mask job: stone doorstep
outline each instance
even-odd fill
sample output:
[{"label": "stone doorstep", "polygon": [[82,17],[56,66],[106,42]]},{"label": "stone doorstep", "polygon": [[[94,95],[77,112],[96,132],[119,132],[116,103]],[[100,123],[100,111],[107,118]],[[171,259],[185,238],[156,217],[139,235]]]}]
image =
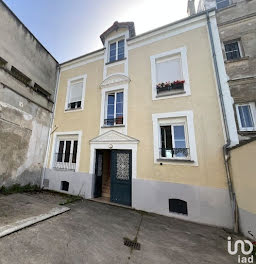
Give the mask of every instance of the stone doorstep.
[{"label": "stone doorstep", "polygon": [[68,211],[71,209],[67,207],[57,207],[52,209],[47,213],[45,214],[41,214],[37,216],[31,217],[21,220],[18,221],[12,224],[6,225],[2,227],[0,227],[0,238],[1,238],[10,234],[37,223],[45,220],[63,213]]}]

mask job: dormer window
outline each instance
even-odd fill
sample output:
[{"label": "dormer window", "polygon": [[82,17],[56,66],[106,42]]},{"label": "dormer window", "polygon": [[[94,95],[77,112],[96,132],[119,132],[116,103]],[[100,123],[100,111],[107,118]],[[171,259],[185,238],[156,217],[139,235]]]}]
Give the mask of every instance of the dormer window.
[{"label": "dormer window", "polygon": [[109,48],[109,62],[113,62],[115,61],[124,59],[124,39],[123,39],[110,43]]}]

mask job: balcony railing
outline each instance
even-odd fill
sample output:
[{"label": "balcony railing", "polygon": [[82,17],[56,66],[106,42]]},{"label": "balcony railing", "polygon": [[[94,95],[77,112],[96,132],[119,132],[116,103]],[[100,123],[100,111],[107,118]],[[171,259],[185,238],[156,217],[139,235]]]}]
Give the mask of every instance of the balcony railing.
[{"label": "balcony railing", "polygon": [[76,157],[77,153],[55,153],[54,157],[53,168],[61,170],[70,170],[75,171],[76,167]]},{"label": "balcony railing", "polygon": [[104,125],[107,126],[123,125],[123,117],[117,117],[119,118],[108,119],[104,119]]},{"label": "balcony railing", "polygon": [[176,158],[181,159],[188,159],[190,155],[190,149],[188,148],[167,148],[169,149],[164,148],[160,148],[160,156],[161,158],[174,159]]}]

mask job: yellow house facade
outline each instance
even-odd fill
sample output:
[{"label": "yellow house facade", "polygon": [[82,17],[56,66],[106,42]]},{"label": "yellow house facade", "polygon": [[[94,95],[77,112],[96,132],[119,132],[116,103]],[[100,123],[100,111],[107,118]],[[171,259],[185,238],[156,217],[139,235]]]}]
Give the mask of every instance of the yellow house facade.
[{"label": "yellow house facade", "polygon": [[[219,226],[232,227],[232,212],[222,149],[226,143],[228,134],[232,145],[238,144],[238,139],[231,98],[228,86],[214,11],[184,19],[140,35],[135,35],[135,28],[132,22],[120,23],[116,22],[100,36],[104,47],[91,53],[61,64],[58,85],[54,118],[48,147],[47,164],[43,180],[44,188],[82,196],[89,199],[94,198],[130,206],[136,209],[152,212],[196,222]],[[227,127],[225,131],[223,110],[227,118]]]}]

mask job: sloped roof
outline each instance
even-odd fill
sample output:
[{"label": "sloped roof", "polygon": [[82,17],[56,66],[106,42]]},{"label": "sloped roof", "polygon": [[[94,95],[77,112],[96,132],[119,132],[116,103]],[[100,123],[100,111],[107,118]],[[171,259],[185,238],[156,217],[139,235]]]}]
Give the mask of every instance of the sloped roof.
[{"label": "sloped roof", "polygon": [[116,31],[121,28],[128,28],[129,32],[129,38],[134,37],[136,35],[135,30],[134,22],[121,22],[115,21],[111,27],[110,27],[104,32],[100,35],[101,40],[103,44],[104,45],[106,37],[111,33],[114,31]]}]

